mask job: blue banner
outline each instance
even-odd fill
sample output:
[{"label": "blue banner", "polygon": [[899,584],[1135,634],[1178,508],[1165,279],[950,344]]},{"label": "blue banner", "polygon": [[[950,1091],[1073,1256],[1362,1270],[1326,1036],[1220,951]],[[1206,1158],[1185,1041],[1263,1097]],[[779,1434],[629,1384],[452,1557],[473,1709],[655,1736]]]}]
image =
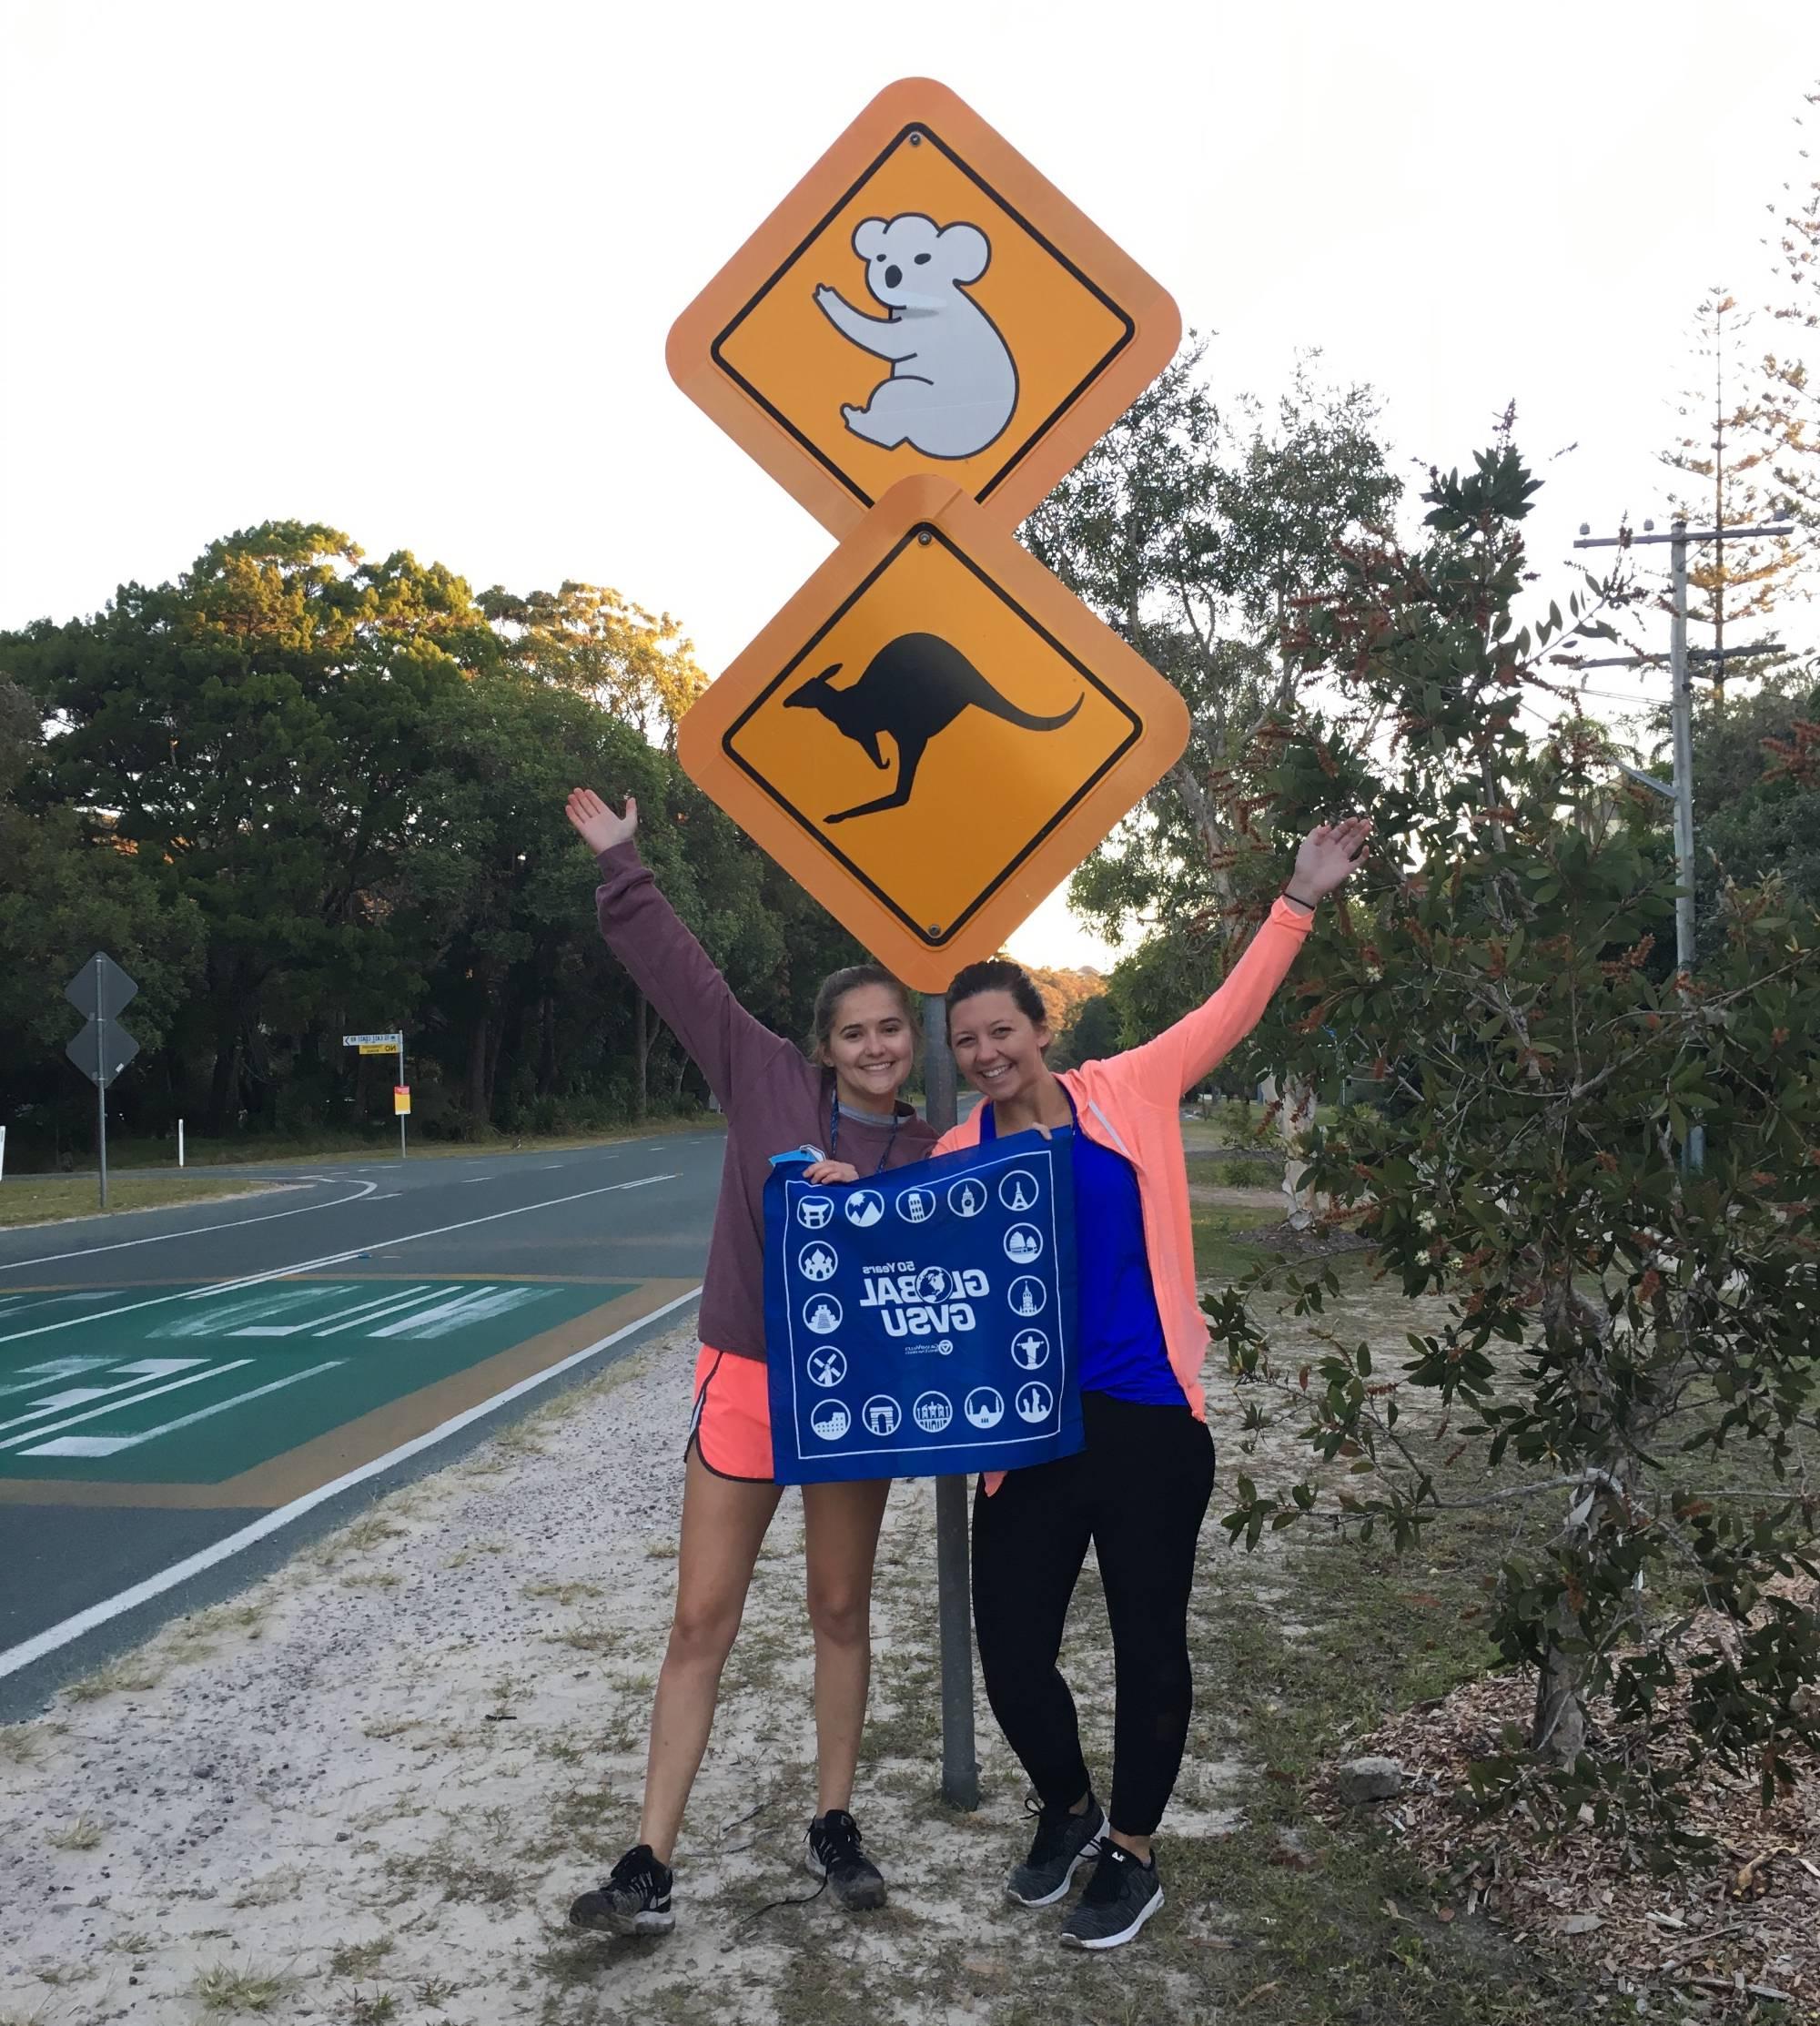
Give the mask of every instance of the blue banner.
[{"label": "blue banner", "polygon": [[779,1160],[766,1183],[765,1329],[775,1478],[784,1484],[953,1474],[1016,1468],[1077,1453],[1084,1445],[1076,1362],[1076,1266],[1070,1130],[1027,1132],[842,1186],[814,1186],[801,1179],[801,1160]]}]

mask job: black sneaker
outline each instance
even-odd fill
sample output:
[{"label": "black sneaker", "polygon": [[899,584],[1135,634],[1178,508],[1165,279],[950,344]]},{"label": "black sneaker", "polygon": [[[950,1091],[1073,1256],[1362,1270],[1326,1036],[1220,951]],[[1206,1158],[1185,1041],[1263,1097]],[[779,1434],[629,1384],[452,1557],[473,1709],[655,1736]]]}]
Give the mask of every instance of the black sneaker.
[{"label": "black sneaker", "polygon": [[811,1821],[807,1834],[806,1868],[826,1880],[839,1904],[847,1910],[876,1910],[886,1903],[885,1885],[880,1871],[862,1852],[860,1833],[850,1812],[833,1810]]},{"label": "black sneaker", "polygon": [[1006,1884],[1008,1895],[1028,1908],[1050,1905],[1067,1895],[1077,1869],[1095,1857],[1105,1825],[1104,1812],[1089,1793],[1087,1808],[1077,1816],[1066,1808],[1056,1808],[1026,1803],[1026,1812],[1036,1816],[1037,1825],[1029,1852],[1024,1861],[1014,1868]]},{"label": "black sneaker", "polygon": [[1097,1863],[1082,1898],[1064,1923],[1060,1938],[1063,1947],[1091,1950],[1112,1949],[1134,1939],[1149,1918],[1165,1903],[1155,1859],[1148,1865],[1107,1839],[1101,1846]]},{"label": "black sneaker", "polygon": [[598,1889],[581,1895],[571,1905],[569,1924],[589,1930],[626,1935],[666,1933],[675,1926],[670,1902],[674,1878],[671,1868],[658,1861],[649,1846],[642,1844],[629,1850]]}]

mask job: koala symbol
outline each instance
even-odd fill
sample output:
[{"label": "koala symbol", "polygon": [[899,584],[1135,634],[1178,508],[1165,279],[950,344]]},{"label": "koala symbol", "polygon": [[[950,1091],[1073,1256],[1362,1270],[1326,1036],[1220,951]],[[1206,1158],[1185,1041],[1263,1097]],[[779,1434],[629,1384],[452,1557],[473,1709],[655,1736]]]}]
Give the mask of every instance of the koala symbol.
[{"label": "koala symbol", "polygon": [[888,450],[907,442],[927,456],[964,460],[987,448],[1006,428],[1017,402],[1016,364],[995,324],[964,289],[985,275],[991,255],[989,240],[977,227],[960,221],[941,228],[923,214],[906,213],[888,220],[869,218],[857,227],[851,244],[864,262],[868,292],[890,313],[881,319],[854,308],[829,285],[816,288],[815,302],[837,330],[860,349],[892,362],[891,376],[875,388],[865,406],[843,405],[842,415],[850,432]]}]

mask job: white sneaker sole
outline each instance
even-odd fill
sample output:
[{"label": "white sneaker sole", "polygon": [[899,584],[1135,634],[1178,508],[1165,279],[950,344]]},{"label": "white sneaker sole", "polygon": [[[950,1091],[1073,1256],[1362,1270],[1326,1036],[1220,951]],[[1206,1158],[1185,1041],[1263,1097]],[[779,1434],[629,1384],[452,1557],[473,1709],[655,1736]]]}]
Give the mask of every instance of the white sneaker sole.
[{"label": "white sneaker sole", "polygon": [[1164,1894],[1159,1885],[1152,1897],[1125,1930],[1111,1935],[1087,1939],[1079,1938],[1064,1931],[1060,1938],[1061,1945],[1067,1949],[1098,1950],[1118,1947],[1135,1939],[1149,1918],[1164,1905]]},{"label": "white sneaker sole", "polygon": [[1067,1873],[1057,1887],[1041,1898],[1027,1898],[1021,1894],[1007,1881],[1006,1895],[1018,1904],[1032,1909],[1043,1908],[1056,1903],[1067,1896],[1072,1887],[1076,1873],[1085,1865],[1097,1861],[1102,1839],[1107,1833],[1103,1821],[1101,1828],[1083,1847],[1071,1862]]}]

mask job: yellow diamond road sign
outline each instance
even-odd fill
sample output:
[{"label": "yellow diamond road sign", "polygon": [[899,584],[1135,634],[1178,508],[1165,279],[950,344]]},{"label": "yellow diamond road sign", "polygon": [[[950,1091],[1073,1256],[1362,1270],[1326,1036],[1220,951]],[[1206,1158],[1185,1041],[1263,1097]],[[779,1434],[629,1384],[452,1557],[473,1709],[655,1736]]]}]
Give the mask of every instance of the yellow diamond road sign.
[{"label": "yellow diamond road sign", "polygon": [[1167,363],[1180,338],[1179,315],[1168,294],[953,92],[926,79],[893,84],[862,113],[678,320],[668,342],[669,369],[682,388],[834,533],[846,534],[896,481],[937,471],[1007,527],[1025,519]]},{"label": "yellow diamond road sign", "polygon": [[881,959],[919,989],[942,989],[961,965],[992,952],[1181,754],[1189,724],[1182,698],[949,479],[919,476],[895,486],[682,720],[678,754],[689,775]]}]

